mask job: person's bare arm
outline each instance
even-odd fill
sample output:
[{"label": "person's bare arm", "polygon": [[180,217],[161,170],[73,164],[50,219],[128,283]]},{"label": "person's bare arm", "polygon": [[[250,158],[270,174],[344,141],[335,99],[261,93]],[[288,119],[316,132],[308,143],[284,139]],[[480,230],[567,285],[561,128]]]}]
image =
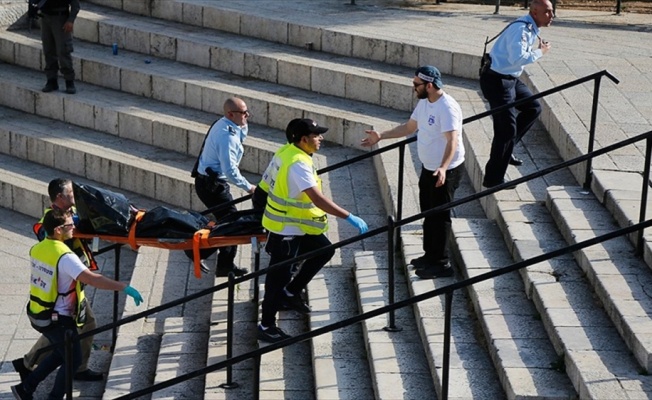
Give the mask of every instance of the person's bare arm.
[{"label": "person's bare arm", "polygon": [[350,213],[339,206],[330,199],[328,198],[315,186],[305,190],[304,193],[308,196],[315,206],[327,213],[335,216],[344,219],[348,217]]},{"label": "person's bare arm", "polygon": [[416,131],[418,127],[416,120],[410,119],[405,123],[397,126],[389,130],[381,132],[378,132],[374,130],[366,130],[367,137],[361,140],[361,144],[364,146],[371,146],[377,143],[383,139],[404,137]]},{"label": "person's bare arm", "polygon": [[443,133],[447,141],[447,142],[442,161],[439,168],[436,169],[433,175],[437,177],[436,187],[441,187],[445,182],[446,176],[446,172],[448,168],[454,157],[455,152],[458,146],[458,131],[454,130]]},{"label": "person's bare arm", "polygon": [[78,275],[77,279],[83,283],[99,289],[111,290],[116,291],[121,291],[125,289],[128,285],[125,283],[113,280],[102,275],[89,270],[85,270],[80,274]]}]

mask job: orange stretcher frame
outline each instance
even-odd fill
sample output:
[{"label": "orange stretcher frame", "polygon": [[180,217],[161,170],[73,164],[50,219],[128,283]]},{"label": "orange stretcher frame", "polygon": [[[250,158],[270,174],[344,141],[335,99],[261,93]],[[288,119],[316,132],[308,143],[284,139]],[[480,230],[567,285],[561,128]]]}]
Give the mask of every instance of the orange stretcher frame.
[{"label": "orange stretcher frame", "polygon": [[193,250],[194,268],[194,274],[196,278],[201,278],[200,259],[199,250],[206,248],[215,248],[247,244],[251,243],[251,238],[256,238],[260,244],[266,241],[267,234],[263,233],[250,235],[210,236],[210,229],[202,229],[196,232],[192,238],[181,238],[177,239],[161,238],[140,238],[136,237],[136,225],[141,219],[145,212],[140,210],[136,215],[130,229],[128,236],[122,236],[91,234],[83,233],[75,231],[73,236],[82,239],[91,239],[98,238],[106,241],[123,244],[129,244],[132,249],[137,250],[140,246],[162,248],[172,250]]}]

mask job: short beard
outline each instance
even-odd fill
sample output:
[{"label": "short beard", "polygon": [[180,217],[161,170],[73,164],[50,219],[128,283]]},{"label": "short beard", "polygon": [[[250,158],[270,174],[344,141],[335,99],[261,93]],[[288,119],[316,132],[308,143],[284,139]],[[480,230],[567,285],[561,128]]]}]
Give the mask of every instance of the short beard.
[{"label": "short beard", "polygon": [[427,91],[424,90],[423,92],[417,92],[417,98],[420,99],[424,99],[428,98],[428,94]]}]

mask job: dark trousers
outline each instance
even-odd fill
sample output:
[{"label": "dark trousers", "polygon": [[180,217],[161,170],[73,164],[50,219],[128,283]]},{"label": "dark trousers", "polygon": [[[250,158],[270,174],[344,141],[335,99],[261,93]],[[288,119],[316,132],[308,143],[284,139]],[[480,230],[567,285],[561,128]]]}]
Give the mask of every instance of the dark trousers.
[{"label": "dark trousers", "polygon": [[[423,248],[426,258],[431,264],[442,265],[449,262],[448,249],[448,245],[451,229],[451,214],[450,210],[446,210],[425,218],[423,224]],[[455,191],[459,186],[464,169],[462,164],[452,169],[447,171],[445,183],[440,187],[435,186],[437,178],[433,176],[433,172],[422,167],[422,169],[419,180],[419,197],[421,212],[449,203],[453,200]]]},{"label": "dark trousers", "polygon": [[[541,112],[540,102],[536,100],[493,115],[493,124],[494,134],[492,142],[490,157],[485,169],[485,182],[493,185],[502,183],[515,145],[524,136],[534,123]],[[492,109],[531,96],[531,92],[526,85],[516,78],[489,71],[481,75],[480,84],[483,95]]]},{"label": "dark trousers", "polygon": [[[65,350],[64,346],[58,346],[42,361],[38,365],[29,375],[25,380],[23,384],[24,389],[29,393],[33,393],[41,382],[58,367],[62,366],[57,373],[54,385],[49,395],[48,400],[62,400],[65,394],[65,373],[66,369],[65,360]],[[50,329],[42,334],[52,343],[56,343],[63,342],[65,338],[65,333],[68,329],[72,332],[73,344],[72,348],[73,352],[72,357],[72,371],[76,371],[81,363],[81,349],[79,341],[73,340],[78,336],[77,331],[77,327],[73,319],[70,317],[59,316],[59,321]]]},{"label": "dark trousers", "polygon": [[[211,180],[210,178],[199,175],[195,180],[195,189],[197,195],[207,208],[211,208],[229,202],[233,200],[230,190],[229,184],[223,179]],[[219,249],[217,264],[217,268],[229,269],[233,267],[237,251],[237,246],[229,246],[225,247],[204,249],[200,250],[201,259],[205,259],[209,257]],[[219,211],[213,213],[216,220],[218,220],[233,212],[237,211],[236,207],[233,205]],[[193,260],[192,251],[186,251],[186,255]]]},{"label": "dark trousers", "polygon": [[67,33],[63,32],[63,27],[68,17],[67,15],[49,15],[43,14],[40,20],[41,28],[41,37],[43,50],[45,61],[45,73],[48,80],[57,78],[59,69],[66,80],[74,80],[75,76],[71,54],[73,50],[72,33]]},{"label": "dark trousers", "polygon": [[[334,249],[315,257],[305,260],[301,266],[287,265],[268,272],[265,279],[265,291],[262,306],[261,324],[266,327],[275,326],[277,313],[284,297],[283,289],[287,286],[287,291],[295,295],[300,295],[301,292],[321,269],[334,256]],[[283,236],[270,232],[267,239],[266,250],[270,257],[270,266],[330,245],[332,244],[325,235]],[[292,273],[297,267],[301,268],[292,279]]]}]

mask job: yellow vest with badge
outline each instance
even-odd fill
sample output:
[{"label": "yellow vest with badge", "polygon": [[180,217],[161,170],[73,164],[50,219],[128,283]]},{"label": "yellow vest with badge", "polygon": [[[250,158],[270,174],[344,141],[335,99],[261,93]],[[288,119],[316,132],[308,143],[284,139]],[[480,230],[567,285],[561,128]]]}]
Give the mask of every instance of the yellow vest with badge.
[{"label": "yellow vest with badge", "polygon": [[321,181],[314,168],[312,158],[302,150],[294,145],[288,145],[283,147],[276,153],[263,177],[264,184],[269,187],[267,203],[262,221],[263,227],[272,232],[279,233],[288,225],[297,226],[306,234],[317,235],[326,232],[328,228],[327,217],[326,213],[314,205],[305,193],[301,193],[297,199],[290,198],[289,194],[288,175],[290,167],[297,162],[302,162],[312,167],[318,189],[321,190]]},{"label": "yellow vest with badge", "polygon": [[31,263],[30,292],[30,298],[27,308],[27,313],[32,326],[38,331],[46,330],[55,320],[53,317],[54,307],[59,296],[64,296],[76,295],[76,308],[75,317],[76,323],[79,327],[83,326],[86,320],[86,298],[81,282],[74,280],[69,290],[64,293],[58,293],[58,267],[61,257],[72,252],[66,244],[58,240],[46,239],[33,246],[30,251]]}]

